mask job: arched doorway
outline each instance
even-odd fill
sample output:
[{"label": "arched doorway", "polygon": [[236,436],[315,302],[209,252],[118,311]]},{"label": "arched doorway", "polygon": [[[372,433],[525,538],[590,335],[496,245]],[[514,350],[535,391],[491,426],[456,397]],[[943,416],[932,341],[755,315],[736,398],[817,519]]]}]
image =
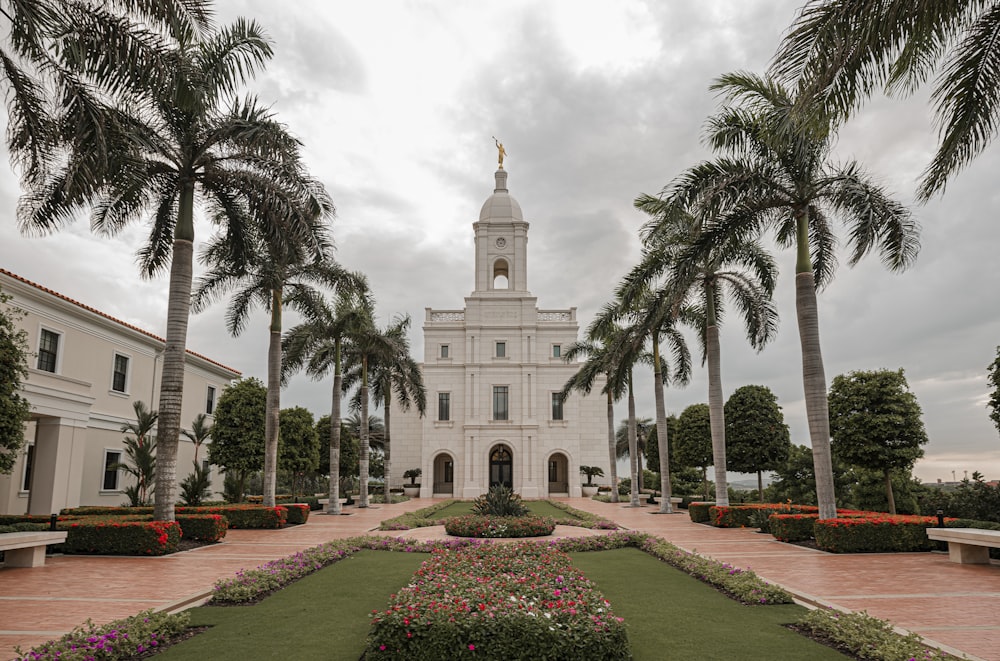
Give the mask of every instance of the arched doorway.
[{"label": "arched doorway", "polygon": [[547,490],[549,495],[569,495],[569,488],[568,459],[565,454],[559,452],[555,452],[547,459]]},{"label": "arched doorway", "polygon": [[454,462],[452,456],[446,453],[442,453],[434,457],[433,466],[433,495],[453,495],[454,491]]},{"label": "arched doorway", "polygon": [[513,484],[512,475],[512,454],[510,449],[505,445],[501,444],[494,447],[490,453],[489,486],[501,485],[511,488]]}]

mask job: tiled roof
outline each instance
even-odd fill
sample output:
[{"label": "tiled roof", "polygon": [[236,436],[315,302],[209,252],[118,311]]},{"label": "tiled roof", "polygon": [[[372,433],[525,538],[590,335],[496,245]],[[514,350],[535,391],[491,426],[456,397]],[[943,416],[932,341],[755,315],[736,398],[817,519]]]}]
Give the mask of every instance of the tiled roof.
[{"label": "tiled roof", "polygon": [[[137,332],[165,344],[165,339],[143,329],[113,317],[103,312],[20,276],[0,267],[0,273],[22,283],[26,284],[50,295],[72,304],[80,308],[109,320],[119,325]],[[200,359],[229,371],[240,377],[241,372],[193,351],[186,349],[187,353]]]}]

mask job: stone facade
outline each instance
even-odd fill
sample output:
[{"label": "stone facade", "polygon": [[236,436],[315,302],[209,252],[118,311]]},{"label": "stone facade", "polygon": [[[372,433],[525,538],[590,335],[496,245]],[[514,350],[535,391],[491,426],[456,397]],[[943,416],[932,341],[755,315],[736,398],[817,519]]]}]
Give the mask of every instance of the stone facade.
[{"label": "stone facade", "polygon": [[517,202],[507,191],[507,172],[501,168],[495,174],[496,186],[473,226],[475,239],[475,287],[461,310],[426,310],[424,325],[424,361],[422,367],[428,405],[423,419],[414,411],[392,410],[392,460],[395,474],[417,467],[422,468],[421,496],[470,498],[486,492],[492,483],[506,483],[525,498],[541,498],[556,494],[581,495],[580,465],[600,465],[608,475],[607,418],[601,382],[585,397],[575,393],[563,403],[557,394],[580,366],[562,361],[562,350],[577,340],[579,328],[575,309],[539,309],[527,286],[527,225]]},{"label": "stone facade", "polygon": [[[108,466],[124,459],[122,424],[135,421],[132,403],[138,399],[154,410],[158,403],[164,341],[165,340],[0,268],[0,289],[14,298],[9,304],[25,313],[17,325],[27,333],[30,352],[29,375],[22,389],[32,408],[26,431],[26,442],[10,475],[0,475],[0,514],[52,514],[64,508],[86,505],[116,506],[128,501],[122,490],[133,482],[123,471],[108,470]],[[219,395],[240,372],[189,351],[187,355],[181,423],[188,426],[199,413],[211,414]],[[193,444],[182,434],[178,451],[178,481],[190,473],[195,453]],[[212,485],[216,492],[222,491],[222,477],[213,468]],[[207,448],[201,447],[199,461],[207,460]]]}]

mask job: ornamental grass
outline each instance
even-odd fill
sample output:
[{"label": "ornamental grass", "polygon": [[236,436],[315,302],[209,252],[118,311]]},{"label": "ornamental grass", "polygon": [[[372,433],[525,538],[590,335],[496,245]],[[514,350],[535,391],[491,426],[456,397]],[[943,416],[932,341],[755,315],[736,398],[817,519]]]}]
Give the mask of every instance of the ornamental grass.
[{"label": "ornamental grass", "polygon": [[610,604],[562,551],[535,543],[523,542],[503,545],[488,545],[456,551],[436,551],[413,576],[411,583],[392,596],[386,610],[372,612],[372,624],[365,651],[365,661],[431,661],[468,658],[552,660],[599,659],[631,659],[623,620],[613,614]]}]

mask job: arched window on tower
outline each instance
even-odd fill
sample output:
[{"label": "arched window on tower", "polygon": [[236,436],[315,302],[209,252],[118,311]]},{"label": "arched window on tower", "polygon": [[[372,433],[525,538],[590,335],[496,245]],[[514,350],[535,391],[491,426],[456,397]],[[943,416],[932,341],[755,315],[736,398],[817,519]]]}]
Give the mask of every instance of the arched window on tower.
[{"label": "arched window on tower", "polygon": [[509,285],[509,263],[504,259],[498,259],[493,265],[493,289],[508,289]]}]

